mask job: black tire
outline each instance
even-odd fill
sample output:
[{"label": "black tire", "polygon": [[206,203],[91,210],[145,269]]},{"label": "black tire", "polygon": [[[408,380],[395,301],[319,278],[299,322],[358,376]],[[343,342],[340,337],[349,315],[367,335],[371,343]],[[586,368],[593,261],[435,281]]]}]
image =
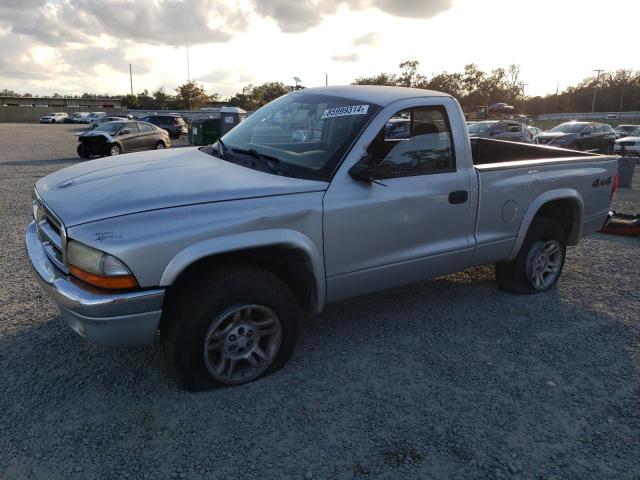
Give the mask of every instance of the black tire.
[{"label": "black tire", "polygon": [[90,157],[91,153],[89,149],[82,143],[80,143],[77,148],[77,153],[80,158],[86,159]]},{"label": "black tire", "polygon": [[161,149],[165,149],[166,147],[166,145],[164,141],[160,141],[156,142],[154,149],[155,148],[156,150]]},{"label": "black tire", "polygon": [[[536,217],[530,226],[524,241],[518,254],[512,261],[495,263],[495,275],[499,288],[518,294],[538,293],[553,288],[562,272],[566,255],[566,241],[564,229],[558,222],[545,217]],[[532,260],[539,250],[541,242],[549,242],[558,241],[561,257],[557,274],[551,283],[543,288],[536,288],[531,278]]]},{"label": "black tire", "polygon": [[[246,383],[266,376],[282,368],[288,360],[293,352],[297,337],[300,311],[294,295],[285,283],[278,277],[263,269],[247,266],[229,266],[218,269],[214,274],[199,273],[173,293],[163,312],[161,339],[169,373],[173,376],[179,385],[188,390],[202,390]],[[281,337],[279,346],[270,363],[261,373],[247,381],[225,382],[219,380],[209,373],[205,359],[205,342],[210,328],[224,311],[239,305],[261,305],[271,310],[278,316],[281,327]]]}]

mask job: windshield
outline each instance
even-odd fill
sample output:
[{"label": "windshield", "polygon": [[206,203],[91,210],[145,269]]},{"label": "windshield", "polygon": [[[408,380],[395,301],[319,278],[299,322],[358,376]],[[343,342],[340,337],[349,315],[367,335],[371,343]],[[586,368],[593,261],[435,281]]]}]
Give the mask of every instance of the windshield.
[{"label": "windshield", "polygon": [[124,122],[106,122],[95,128],[93,131],[106,133],[111,135],[115,135],[124,125]]},{"label": "windshield", "polygon": [[570,133],[577,133],[581,131],[586,125],[582,123],[563,123],[549,130],[549,132]]},{"label": "windshield", "polygon": [[301,91],[283,96],[258,110],[221,138],[226,148],[224,158],[231,161],[242,160],[240,150],[248,151],[253,150],[262,155],[267,155],[278,160],[279,173],[289,176],[313,179],[328,180],[344,154],[369,120],[380,107],[360,100],[354,100]]},{"label": "windshield", "polygon": [[489,131],[496,123],[497,122],[478,122],[480,123],[475,123],[468,126],[469,133],[485,133]]},{"label": "windshield", "polygon": [[633,132],[638,130],[636,129],[640,128],[636,125],[621,125],[623,126],[619,126],[614,130],[617,132]]}]

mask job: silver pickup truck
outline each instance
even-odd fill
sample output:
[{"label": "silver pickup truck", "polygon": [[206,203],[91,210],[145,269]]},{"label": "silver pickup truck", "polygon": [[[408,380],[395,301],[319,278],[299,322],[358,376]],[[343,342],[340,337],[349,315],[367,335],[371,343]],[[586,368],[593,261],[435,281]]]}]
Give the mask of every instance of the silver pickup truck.
[{"label": "silver pickup truck", "polygon": [[[293,352],[302,311],[319,313],[327,303],[473,267],[494,262],[498,287],[517,293],[541,292],[553,287],[562,271],[566,248],[604,224],[617,183],[617,161],[612,157],[541,146],[469,137],[462,110],[454,98],[437,92],[404,88],[349,86],[299,90],[265,105],[212,146],[128,154],[81,163],[46,176],[35,183],[32,222],[26,232],[26,247],[37,276],[57,305],[63,320],[77,333],[98,344],[119,346],[150,344],[159,336],[171,370],[181,385],[191,390],[249,382],[281,368]],[[389,123],[406,123],[406,133],[389,135]]]}]

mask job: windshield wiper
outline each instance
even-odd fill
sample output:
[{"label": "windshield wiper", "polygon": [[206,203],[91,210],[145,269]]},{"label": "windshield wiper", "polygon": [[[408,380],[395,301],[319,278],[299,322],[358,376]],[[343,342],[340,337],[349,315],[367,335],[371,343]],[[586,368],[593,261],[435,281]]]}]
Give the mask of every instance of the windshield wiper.
[{"label": "windshield wiper", "polygon": [[260,160],[272,173],[279,174],[281,170],[272,163],[280,164],[280,160],[277,158],[269,155],[263,154],[254,149],[246,149],[232,148],[232,152],[243,154],[250,156],[255,159]]},{"label": "windshield wiper", "polygon": [[225,154],[225,153],[228,149],[227,147],[221,139],[222,138],[219,138],[218,137],[217,142],[219,146],[218,150],[221,158],[224,158]]}]

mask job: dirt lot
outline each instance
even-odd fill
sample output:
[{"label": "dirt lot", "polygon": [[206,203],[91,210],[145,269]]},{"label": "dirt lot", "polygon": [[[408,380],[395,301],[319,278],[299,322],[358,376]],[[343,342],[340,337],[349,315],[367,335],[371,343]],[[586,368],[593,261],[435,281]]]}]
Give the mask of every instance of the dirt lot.
[{"label": "dirt lot", "polygon": [[[103,349],[88,344],[58,321],[55,311],[31,274],[23,248],[23,232],[29,220],[32,184],[41,176],[77,162],[72,126],[0,124],[0,479],[133,478],[188,478],[341,479],[345,478],[572,479],[640,479],[640,239],[593,235],[569,251],[566,267],[557,289],[537,296],[514,296],[497,289],[491,267],[478,268],[418,284],[329,306],[323,315],[303,322],[300,343],[290,365],[275,375],[246,386],[196,394],[178,391],[164,373],[159,349]],[[640,183],[636,179],[635,192],[621,191],[618,202],[627,211],[640,212]]]}]

